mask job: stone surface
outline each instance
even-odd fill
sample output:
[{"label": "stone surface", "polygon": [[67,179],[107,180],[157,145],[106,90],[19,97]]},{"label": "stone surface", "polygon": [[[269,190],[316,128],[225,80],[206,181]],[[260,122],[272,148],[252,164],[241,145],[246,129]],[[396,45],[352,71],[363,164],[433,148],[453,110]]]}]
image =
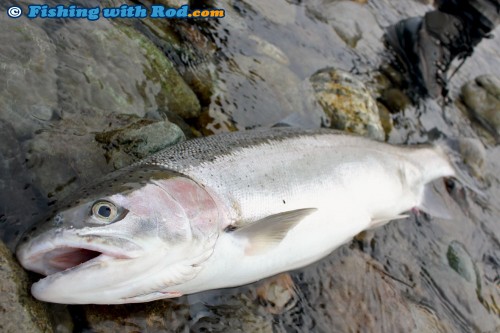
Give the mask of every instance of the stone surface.
[{"label": "stone surface", "polygon": [[154,302],[138,304],[106,306],[92,305],[84,306],[83,310],[87,323],[87,329],[97,333],[116,333],[149,332],[189,332],[188,323],[189,307],[170,300],[163,300]]},{"label": "stone surface", "polygon": [[485,75],[486,76],[480,76],[464,85],[461,91],[461,96],[464,103],[468,109],[472,117],[476,120],[489,131],[490,131],[497,140],[500,138],[500,81],[497,77]]},{"label": "stone surface", "polygon": [[479,139],[471,138],[459,138],[458,142],[460,154],[464,162],[470,169],[473,175],[478,178],[482,178],[484,171],[486,161],[486,157],[487,153],[485,147]]},{"label": "stone surface", "polygon": [[376,103],[363,83],[350,74],[346,72],[330,68],[326,68],[315,73],[310,79],[312,85],[318,102],[322,107],[324,112],[331,120],[331,127],[337,129],[359,134],[367,136],[377,140],[384,140],[385,134],[381,122],[378,108]]},{"label": "stone surface", "polygon": [[447,255],[448,263],[452,269],[456,271],[461,277],[475,285],[477,284],[476,273],[475,269],[474,264],[471,259],[469,254],[465,248],[464,245],[456,241],[450,243],[448,248]]},{"label": "stone surface", "polygon": [[300,93],[301,82],[297,75],[284,65],[264,56],[257,56],[253,57],[238,55],[231,64],[230,71],[224,82],[220,81],[214,94],[212,102],[209,108],[211,114],[222,113],[232,118],[239,129],[243,129],[246,127],[238,127],[239,123],[247,124],[251,127],[256,125],[271,126],[292,113],[303,113],[303,100]]},{"label": "stone surface", "polygon": [[101,143],[106,151],[106,159],[117,169],[121,168],[148,156],[185,139],[185,135],[179,127],[167,120],[161,121],[157,121],[145,119],[140,119],[125,127],[106,132],[98,133],[95,137],[98,142]]},{"label": "stone surface", "polygon": [[295,291],[295,285],[289,273],[283,273],[263,281],[257,289],[257,295],[268,311],[273,314],[279,314],[288,311],[294,307],[298,301],[298,298]]},{"label": "stone surface", "polygon": [[291,6],[287,4],[285,0],[268,1],[266,0],[245,0],[244,2],[246,3],[254,10],[263,17],[272,22],[278,25],[294,24],[297,10],[295,6]]},{"label": "stone surface", "polygon": [[289,65],[290,61],[284,52],[275,45],[255,35],[250,35],[248,38],[256,43],[255,48],[259,54],[267,56],[271,58],[277,62],[285,65]]},{"label": "stone surface", "polygon": [[349,47],[354,48],[359,52],[365,56],[377,50],[381,51],[381,46],[379,41],[383,34],[374,16],[367,7],[362,4],[352,1],[315,0],[307,3],[307,7],[312,14],[319,19],[330,24],[335,31],[339,36]]},{"label": "stone surface", "polygon": [[34,332],[54,332],[47,309],[44,304],[35,300],[29,293],[30,282],[25,271],[19,265],[15,260],[11,252],[0,241],[0,332],[5,333]]}]

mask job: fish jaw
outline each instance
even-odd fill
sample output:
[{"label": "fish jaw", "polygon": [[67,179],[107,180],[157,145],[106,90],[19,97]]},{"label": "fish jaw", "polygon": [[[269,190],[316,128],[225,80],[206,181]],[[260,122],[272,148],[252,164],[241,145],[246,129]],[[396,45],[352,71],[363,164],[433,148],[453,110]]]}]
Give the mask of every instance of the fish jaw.
[{"label": "fish jaw", "polygon": [[122,259],[138,257],[145,249],[136,242],[117,236],[112,237],[93,235],[82,230],[73,229],[75,230],[55,230],[51,232],[43,234],[24,243],[20,244],[17,250],[17,256],[22,266],[29,270],[45,275],[53,274],[73,267],[93,259],[98,256],[103,255],[113,258]]},{"label": "fish jaw", "polygon": [[[80,265],[48,276],[33,284],[31,291],[34,297],[42,301],[66,304],[120,304],[146,302],[163,298],[178,297],[183,293],[175,290],[176,286],[182,284],[195,278],[204,267],[203,263],[213,254],[213,243],[201,247],[192,244],[174,249],[168,248],[159,244],[150,248],[142,257],[119,259],[102,255]],[[174,260],[168,260],[168,255],[173,253]],[[174,291],[166,291],[167,287]]]},{"label": "fish jaw", "polygon": [[133,243],[125,238],[95,235],[85,230],[57,230],[52,233],[44,234],[20,245],[17,252],[18,259],[24,267],[47,276],[32,285],[31,292],[34,297],[42,301],[66,304],[117,304],[152,301],[156,299],[181,296],[181,292],[168,292],[164,290],[193,279],[204,268],[203,264],[212,254],[217,238],[217,233],[199,242],[189,242],[176,246],[168,246],[159,238],[135,239]]},{"label": "fish jaw", "polygon": [[[63,303],[72,296],[82,297],[83,291],[87,288],[84,284],[90,282],[88,287],[98,289],[111,283],[116,283],[127,278],[129,274],[116,274],[117,263],[130,262],[142,257],[149,251],[137,241],[133,241],[117,236],[112,237],[106,236],[93,235],[83,230],[73,229],[75,230],[58,230],[40,235],[20,245],[17,250],[17,256],[22,266],[28,269],[47,276],[33,285],[32,290],[33,296],[40,300],[59,303]],[[96,268],[102,269],[101,278],[96,278]]]}]

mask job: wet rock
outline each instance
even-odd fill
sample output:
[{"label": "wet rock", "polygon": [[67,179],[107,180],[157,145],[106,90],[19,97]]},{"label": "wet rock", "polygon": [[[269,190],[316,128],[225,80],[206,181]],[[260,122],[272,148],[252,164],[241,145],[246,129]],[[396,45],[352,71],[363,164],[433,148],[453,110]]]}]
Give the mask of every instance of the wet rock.
[{"label": "wet rock", "polygon": [[237,126],[241,123],[246,125],[238,128],[260,126],[271,126],[292,113],[298,112],[303,114],[303,99],[300,92],[301,80],[289,68],[265,56],[259,56],[251,57],[239,55],[230,64],[229,72],[224,82],[219,82],[210,107],[210,114],[214,111],[227,115],[234,120]]},{"label": "wet rock", "polygon": [[295,291],[295,285],[289,273],[284,273],[265,280],[261,284],[257,289],[257,295],[268,311],[273,314],[279,314],[289,310],[295,306],[298,301],[298,298]]},{"label": "wet rock", "polygon": [[326,68],[315,73],[310,79],[315,92],[316,99],[323,109],[326,114],[331,120],[331,127],[334,128],[367,136],[377,140],[384,140],[385,136],[376,103],[363,83],[350,74],[342,71],[330,68]]},{"label": "wet rock", "polygon": [[[443,322],[448,322],[451,328],[446,332],[463,331],[496,332],[498,327],[498,317],[494,318],[494,313],[487,308],[478,296],[478,287],[474,265],[463,245],[458,242],[452,241],[449,247],[456,257],[451,262],[453,271],[450,269],[446,270],[439,264],[426,265],[423,276],[423,285],[430,287],[436,293],[436,297],[433,303],[434,307],[442,319],[446,318]],[[446,314],[450,305],[454,315]],[[471,282],[466,278],[472,277]],[[457,320],[458,315],[460,319]]]},{"label": "wet rock", "polygon": [[172,7],[176,8],[189,4],[189,0],[161,0],[157,2],[160,4],[162,4],[168,7]]},{"label": "wet rock", "polygon": [[17,136],[24,137],[29,136],[39,128],[48,126],[48,120],[54,118],[57,111],[58,100],[57,91],[57,47],[51,41],[47,33],[32,20],[13,20],[4,15],[0,19],[3,27],[0,31],[0,41],[3,46],[0,50],[0,56],[2,63],[0,70],[0,118],[12,126]]},{"label": "wet rock", "polygon": [[462,277],[466,280],[476,285],[477,283],[476,273],[475,266],[470,256],[464,246],[464,245],[457,241],[452,241],[448,247],[447,256],[449,266],[454,270]]},{"label": "wet rock", "polygon": [[37,301],[29,294],[29,287],[30,283],[26,273],[15,260],[11,252],[0,241],[0,331],[6,333],[31,332],[54,332],[47,309],[44,304]]},{"label": "wet rock", "polygon": [[[51,36],[58,47],[59,59],[62,64],[58,69],[59,84],[65,88],[59,91],[60,106],[64,111],[63,119],[81,118],[83,108],[90,121],[94,119],[97,124],[89,123],[97,128],[102,113],[130,114],[140,116],[158,109],[168,109],[186,118],[195,117],[200,111],[199,103],[193,91],[188,87],[172,64],[158,48],[145,37],[131,28],[120,26],[113,26],[106,20],[100,20],[88,25],[76,21],[66,24]],[[73,56],[72,49],[86,50],[79,58]]]},{"label": "wet rock", "polygon": [[255,301],[255,296],[247,290],[245,291],[221,296],[221,301],[223,300],[225,304],[210,308],[211,314],[199,319],[190,329],[194,332],[250,332],[269,333],[273,332],[273,316]]},{"label": "wet rock", "polygon": [[[225,11],[226,15],[223,20],[220,21],[221,26],[230,31],[234,33],[242,33],[247,34],[248,29],[248,25],[240,9],[233,6],[234,1],[228,0],[223,0],[221,6],[219,0],[216,7],[222,7]],[[204,1],[200,0],[198,1]]]},{"label": "wet rock", "polygon": [[472,117],[493,134],[497,141],[500,137],[500,84],[500,80],[493,76],[485,75],[476,78],[476,79],[465,84],[461,90],[461,96],[464,103],[468,109]]},{"label": "wet rock", "polygon": [[269,1],[265,0],[244,0],[244,2],[260,15],[270,21],[278,25],[294,24],[297,11],[296,6],[287,5],[286,1],[284,0]]},{"label": "wet rock", "polygon": [[204,62],[187,68],[182,72],[182,76],[185,81],[191,88],[198,98],[202,106],[208,106],[211,102],[215,90],[216,78],[217,76],[215,66],[214,64],[208,62]]},{"label": "wet rock", "polygon": [[[183,21],[161,20],[149,18],[145,18],[138,21],[132,21],[128,19],[123,19],[113,20],[123,26],[133,28],[143,35],[162,51],[168,60],[172,62],[174,66],[188,86],[194,91],[202,106],[209,105],[210,99],[217,76],[214,57],[217,47],[210,39],[203,34],[198,24],[190,23]],[[149,0],[138,1],[147,7],[150,6]],[[172,5],[164,4],[167,7]],[[172,7],[179,7],[175,5]]]},{"label": "wet rock", "polygon": [[248,38],[256,42],[256,49],[259,54],[265,55],[282,64],[287,65],[291,62],[283,51],[273,44],[255,35],[250,35]]},{"label": "wet rock", "polygon": [[[299,302],[296,308],[289,311],[282,315],[282,320],[285,324],[283,331],[307,331],[330,332],[333,326],[337,332],[411,332],[415,326],[415,321],[409,305],[404,295],[405,285],[390,276],[382,265],[369,256],[359,251],[345,251],[341,254],[337,252],[331,258],[318,264],[315,269],[309,269],[296,280],[298,287],[304,290],[302,297],[307,297],[307,302]],[[302,312],[306,313],[302,318],[297,315]],[[310,284],[313,280],[318,283]]]},{"label": "wet rock", "polygon": [[118,305],[103,306],[95,305],[88,305],[83,307],[83,311],[87,322],[87,329],[93,332],[99,333],[148,332],[189,332],[188,322],[189,311],[189,307],[176,301],[170,300],[162,300],[160,301],[140,304]]},{"label": "wet rock", "polygon": [[366,6],[352,1],[342,1],[320,0],[309,3],[307,7],[314,16],[330,24],[339,36],[349,47],[357,49],[361,53],[365,54],[381,49],[381,45],[379,41],[383,34],[376,19]]},{"label": "wet rock", "polygon": [[411,106],[411,101],[409,97],[401,90],[397,88],[388,88],[383,91],[380,97],[381,102],[384,104],[391,113],[397,113],[402,111],[406,109],[410,104]]},{"label": "wet rock", "polygon": [[484,146],[480,140],[473,138],[459,138],[458,142],[460,154],[465,164],[469,167],[472,172],[473,176],[480,178],[483,176],[485,163],[486,159],[486,151]]},{"label": "wet rock", "polygon": [[124,167],[136,161],[159,151],[169,146],[179,142],[185,139],[185,135],[179,127],[167,120],[161,121],[157,121],[146,119],[141,119],[125,127],[106,132],[96,134],[96,140],[101,143],[106,151],[106,159],[117,169]]},{"label": "wet rock", "polygon": [[495,98],[500,100],[500,80],[498,77],[490,75],[482,75],[476,78],[477,85],[478,84],[479,85]]},{"label": "wet rock", "polygon": [[381,124],[384,130],[386,137],[388,137],[392,130],[394,126],[394,123],[391,114],[387,108],[382,104],[378,102],[377,103],[377,107],[378,107]]},{"label": "wet rock", "polygon": [[422,304],[416,304],[410,301],[409,305],[413,320],[414,320],[415,326],[411,332],[418,333],[418,332],[435,333],[446,333],[451,331],[450,326],[443,322],[438,316],[431,308],[426,306]]},{"label": "wet rock", "polygon": [[211,108],[213,109],[208,109],[202,112],[201,116],[198,119],[197,126],[201,131],[204,136],[220,133],[228,132],[232,131],[236,131],[237,129],[230,117],[223,113],[218,109]]},{"label": "wet rock", "polygon": [[10,123],[20,137],[28,137],[41,128],[49,128],[52,122],[61,119],[82,123],[97,129],[105,125],[102,118],[111,113],[142,116],[146,113],[161,109],[167,109],[180,115],[185,118],[196,117],[200,111],[198,99],[163,53],[146,38],[131,28],[123,27],[117,29],[107,19],[91,22],[81,20],[65,22],[64,26],[56,21],[50,21],[45,25],[38,25],[39,21],[33,20],[10,20],[0,34],[0,40],[5,46],[0,52],[5,65],[0,69],[2,78],[0,85],[0,118]]},{"label": "wet rock", "polygon": [[104,174],[113,170],[106,162],[102,149],[94,139],[94,135],[89,133],[82,133],[76,136],[71,130],[68,134],[55,128],[51,131],[45,131],[23,144],[23,150],[27,152],[26,157],[28,171],[31,176],[31,184],[41,195],[47,203],[39,208],[43,214],[48,212],[47,204],[53,200],[62,198],[77,189],[84,184],[96,180]]},{"label": "wet rock", "polygon": [[29,221],[38,210],[36,202],[38,195],[36,189],[31,185],[32,181],[25,162],[26,158],[17,139],[13,126],[0,120],[0,226],[0,237],[12,251],[19,237],[20,238],[23,225]]}]

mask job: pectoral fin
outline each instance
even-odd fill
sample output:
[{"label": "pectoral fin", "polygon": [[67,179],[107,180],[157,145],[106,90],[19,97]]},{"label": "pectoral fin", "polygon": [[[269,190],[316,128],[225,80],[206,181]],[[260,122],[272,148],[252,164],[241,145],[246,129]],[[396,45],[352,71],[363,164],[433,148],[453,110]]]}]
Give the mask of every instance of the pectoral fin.
[{"label": "pectoral fin", "polygon": [[307,216],[316,211],[316,208],[307,208],[284,212],[266,217],[260,220],[230,232],[234,233],[234,236],[244,238],[248,240],[248,243],[245,249],[245,255],[257,255],[271,249],[279,244],[284,239],[288,232]]}]

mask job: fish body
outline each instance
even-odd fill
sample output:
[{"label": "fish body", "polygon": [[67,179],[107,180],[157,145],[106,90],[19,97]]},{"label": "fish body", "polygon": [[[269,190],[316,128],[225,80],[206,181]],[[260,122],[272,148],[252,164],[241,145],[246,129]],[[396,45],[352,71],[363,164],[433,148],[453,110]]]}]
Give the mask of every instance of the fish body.
[{"label": "fish body", "polygon": [[18,248],[17,255],[23,266],[48,276],[33,285],[32,292],[38,299],[60,303],[97,303],[101,304],[143,302],[213,289],[243,285],[285,271],[305,266],[325,256],[360,232],[401,217],[401,213],[423,205],[426,185],[436,179],[455,175],[454,168],[442,150],[433,146],[413,147],[394,146],[328,130],[306,130],[279,128],[223,134],[187,141],[164,150],[134,165],[110,175],[95,185],[86,189],[24,241]]}]

